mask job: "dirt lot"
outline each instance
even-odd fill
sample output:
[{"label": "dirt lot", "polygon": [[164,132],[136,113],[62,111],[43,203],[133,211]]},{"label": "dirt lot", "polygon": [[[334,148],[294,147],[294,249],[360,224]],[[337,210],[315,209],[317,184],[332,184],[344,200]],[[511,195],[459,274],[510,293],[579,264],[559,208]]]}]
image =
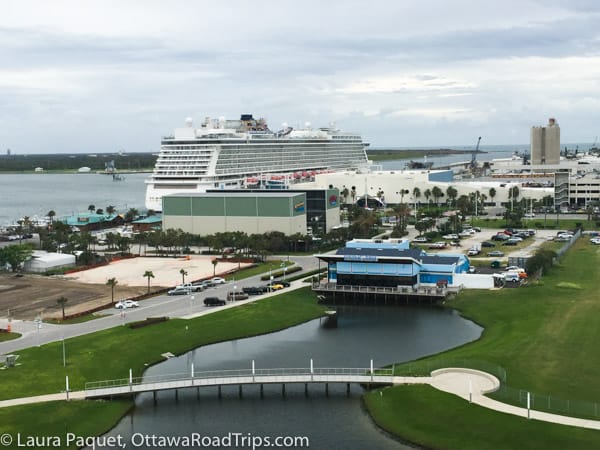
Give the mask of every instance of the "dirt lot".
[{"label": "dirt lot", "polygon": [[22,277],[16,277],[11,274],[0,274],[0,318],[7,318],[9,309],[12,318],[32,320],[41,313],[43,319],[62,317],[62,312],[56,300],[62,296],[68,299],[65,309],[67,315],[88,310],[103,305],[109,304],[111,300],[111,288],[105,284],[107,279],[115,277],[118,283],[115,289],[115,302],[121,299],[133,297],[147,292],[147,279],[142,276],[146,270],[152,271],[156,277],[151,280],[151,290],[174,286],[182,281],[180,270],[184,269],[188,273],[186,281],[194,280],[213,276],[213,270],[218,275],[239,267],[244,268],[247,264],[219,262],[215,269],[211,262],[212,258],[207,256],[194,256],[190,258],[155,258],[145,257],[129,259],[114,262],[108,265],[63,276],[49,277],[40,275],[26,274]]},{"label": "dirt lot", "polygon": [[[16,277],[11,274],[0,274],[0,317],[7,318],[9,308],[12,318],[32,320],[41,313],[44,319],[53,317],[60,318],[62,314],[61,309],[55,301],[62,296],[68,299],[65,309],[66,314],[71,314],[111,302],[111,288],[104,284],[89,284],[61,278],[27,274],[22,277]],[[115,289],[115,301],[121,298],[138,295],[146,292],[146,286],[133,287],[117,285]]]}]

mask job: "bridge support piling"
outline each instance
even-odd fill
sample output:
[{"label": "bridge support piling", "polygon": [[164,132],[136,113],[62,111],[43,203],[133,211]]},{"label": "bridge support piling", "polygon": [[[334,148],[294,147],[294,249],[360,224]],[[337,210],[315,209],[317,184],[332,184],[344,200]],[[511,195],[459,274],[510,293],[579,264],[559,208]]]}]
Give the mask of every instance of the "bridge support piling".
[{"label": "bridge support piling", "polygon": [[308,397],[308,383],[305,383],[305,384],[304,388],[305,386],[304,392],[305,390],[305,396]]},{"label": "bridge support piling", "polygon": [[153,391],[153,401],[154,405],[157,405],[157,392],[155,391]]},{"label": "bridge support piling", "polygon": [[200,400],[200,388],[198,385],[197,390],[197,400]]},{"label": "bridge support piling", "polygon": [[329,388],[328,383],[325,383],[325,392],[326,396],[329,396]]},{"label": "bridge support piling", "polygon": [[346,393],[348,397],[350,394],[350,383],[347,383],[346,389]]},{"label": "bridge support piling", "polygon": [[282,384],[282,396],[286,397],[285,396],[285,384]]},{"label": "bridge support piling", "polygon": [[239,395],[239,398],[242,398],[243,396],[243,388],[241,384],[240,383],[238,391]]},{"label": "bridge support piling", "polygon": [[260,397],[263,398],[264,396],[264,386],[261,382],[260,387]]},{"label": "bridge support piling", "polygon": [[175,389],[175,401],[178,402],[179,398],[178,393],[178,389]]},{"label": "bridge support piling", "polygon": [[222,398],[222,388],[220,384],[218,387],[218,398]]}]

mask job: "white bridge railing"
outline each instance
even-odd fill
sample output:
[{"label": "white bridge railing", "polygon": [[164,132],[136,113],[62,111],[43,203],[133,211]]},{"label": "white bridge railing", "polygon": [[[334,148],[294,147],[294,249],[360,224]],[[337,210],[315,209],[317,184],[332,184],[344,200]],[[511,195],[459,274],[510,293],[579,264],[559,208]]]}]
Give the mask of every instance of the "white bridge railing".
[{"label": "white bridge railing", "polygon": [[84,385],[86,391],[129,386],[149,385],[153,384],[195,380],[202,381],[206,384],[220,383],[226,380],[231,384],[237,378],[244,384],[265,382],[268,377],[296,377],[303,378],[306,383],[315,379],[316,383],[326,377],[346,377],[350,382],[352,377],[386,377],[393,377],[393,368],[384,369],[362,368],[318,368],[312,367],[312,360],[310,368],[276,368],[258,369],[254,367],[247,369],[208,371],[195,372],[192,364],[190,372],[147,376],[141,377],[132,377],[126,378],[88,382]]}]

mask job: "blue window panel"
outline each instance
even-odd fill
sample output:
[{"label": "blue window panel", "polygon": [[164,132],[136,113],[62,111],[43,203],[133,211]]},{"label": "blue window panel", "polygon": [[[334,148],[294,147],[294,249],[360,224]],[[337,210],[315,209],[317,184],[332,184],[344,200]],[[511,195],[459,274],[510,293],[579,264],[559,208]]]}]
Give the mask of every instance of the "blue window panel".
[{"label": "blue window panel", "polygon": [[351,273],[362,274],[366,274],[367,272],[367,264],[365,263],[364,263],[355,262],[351,263]]},{"label": "blue window panel", "polygon": [[382,274],[384,270],[384,264],[378,263],[368,263],[367,266],[367,273],[372,274]]},{"label": "blue window panel", "polygon": [[348,262],[337,262],[337,271],[340,273],[344,273],[349,274],[347,273],[352,273],[352,263]]}]

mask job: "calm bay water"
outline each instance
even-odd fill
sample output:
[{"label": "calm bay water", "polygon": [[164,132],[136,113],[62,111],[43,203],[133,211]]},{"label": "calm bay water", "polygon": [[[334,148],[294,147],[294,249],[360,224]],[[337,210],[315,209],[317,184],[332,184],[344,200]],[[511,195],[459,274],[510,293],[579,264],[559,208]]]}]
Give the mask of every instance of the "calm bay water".
[{"label": "calm bay water", "polygon": [[105,208],[109,205],[115,206],[119,212],[123,212],[132,207],[144,211],[145,186],[144,181],[150,174],[126,174],[124,181],[114,181],[110,175],[91,174],[0,174],[0,226],[11,223],[24,216],[35,217],[45,217],[48,211],[53,210],[57,213],[57,218],[79,212],[86,212],[89,205],[93,204],[98,208]]},{"label": "calm bay water", "polygon": [[[281,396],[281,385],[265,386],[264,398],[260,397],[259,386],[244,386],[243,398],[239,398],[237,387],[223,387],[223,398],[218,399],[216,389],[205,388],[197,399],[195,390],[180,390],[177,401],[172,391],[160,392],[155,406],[151,394],[140,395],[136,400],[136,408],[106,435],[121,435],[127,443],[135,433],[163,436],[184,436],[196,433],[206,436],[224,436],[230,432],[250,433],[255,436],[308,436],[311,449],[343,449],[352,450],[375,449],[404,449],[408,448],[380,431],[361,407],[361,387],[352,386],[350,396],[346,395],[345,386],[330,385],[327,397],[323,385],[310,385],[308,398],[304,393],[304,385],[286,385],[286,397]],[[188,372],[193,361],[196,371],[209,370],[249,368],[253,359],[258,367],[269,368],[292,367],[308,367],[312,357],[316,367],[368,367],[370,358],[378,366],[409,360],[448,349],[476,339],[480,336],[481,328],[452,311],[436,308],[400,307],[341,307],[338,329],[324,329],[317,320],[272,334],[206,346],[148,369],[146,375]]]}]

